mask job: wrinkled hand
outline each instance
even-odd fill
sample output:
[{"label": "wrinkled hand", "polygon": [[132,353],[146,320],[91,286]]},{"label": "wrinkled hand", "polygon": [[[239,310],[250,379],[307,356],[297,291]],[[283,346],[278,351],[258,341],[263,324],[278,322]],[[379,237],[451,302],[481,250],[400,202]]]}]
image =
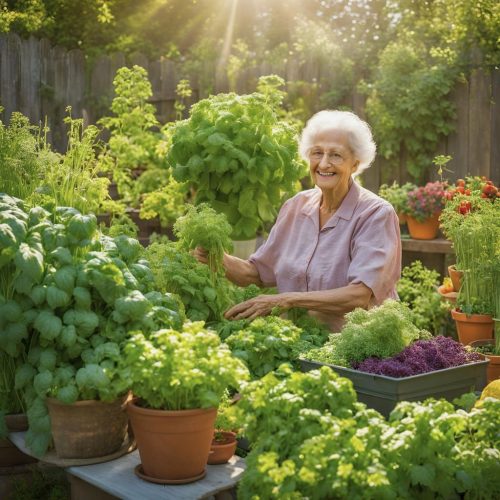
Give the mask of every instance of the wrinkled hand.
[{"label": "wrinkled hand", "polygon": [[192,255],[198,260],[198,262],[205,264],[208,264],[208,251],[206,250],[202,247],[198,246],[192,251]]},{"label": "wrinkled hand", "polygon": [[234,320],[245,319],[254,319],[260,316],[265,316],[271,313],[272,309],[277,306],[283,307],[283,294],[276,295],[261,295],[236,305],[226,311],[224,315],[226,319]]}]

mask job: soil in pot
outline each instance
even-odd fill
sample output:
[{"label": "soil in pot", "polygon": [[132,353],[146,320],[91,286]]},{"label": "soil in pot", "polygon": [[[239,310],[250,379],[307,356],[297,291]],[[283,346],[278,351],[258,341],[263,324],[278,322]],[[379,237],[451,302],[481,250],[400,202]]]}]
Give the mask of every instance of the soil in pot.
[{"label": "soil in pot", "polygon": [[230,458],[234,455],[237,445],[236,434],[233,432],[216,430],[214,434],[214,438],[211,445],[210,452],[207,463],[211,465],[222,464],[227,463]]},{"label": "soil in pot", "polygon": [[476,314],[468,315],[455,309],[451,311],[452,316],[456,323],[458,337],[460,342],[464,345],[468,345],[475,340],[488,339],[493,339],[493,320],[491,315],[486,315]]},{"label": "soil in pot", "polygon": [[495,344],[494,340],[486,339],[479,340],[473,341],[470,345],[475,348],[481,348],[480,352],[489,362],[487,369],[487,382],[489,383],[497,379],[500,379],[500,355],[492,354],[487,351],[493,351]]},{"label": "soil in pot", "polygon": [[217,408],[173,411],[150,409],[139,406],[137,402],[130,402],[127,408],[141,458],[142,465],[139,477],[154,482],[171,483],[176,484],[192,482],[203,477],[205,473],[205,468],[209,454],[217,412]]},{"label": "soil in pot", "polygon": [[126,410],[126,404],[130,395],[125,395],[111,403],[107,403],[93,400],[81,401],[68,405],[60,402],[53,398],[48,398],[47,403],[51,420],[52,433],[57,455],[61,458],[91,458],[109,455],[120,449],[127,435],[128,420]]},{"label": "soil in pot", "polygon": [[410,216],[407,216],[407,222],[409,233],[411,238],[416,239],[428,240],[436,238],[439,230],[439,214],[435,214],[435,215],[421,222]]}]

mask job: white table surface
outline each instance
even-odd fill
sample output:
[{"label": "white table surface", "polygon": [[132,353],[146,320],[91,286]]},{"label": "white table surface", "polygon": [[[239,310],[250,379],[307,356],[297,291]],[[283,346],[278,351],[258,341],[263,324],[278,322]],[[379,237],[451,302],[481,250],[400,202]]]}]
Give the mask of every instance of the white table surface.
[{"label": "white table surface", "polygon": [[125,500],[171,499],[175,500],[202,499],[235,486],[241,478],[246,466],[244,459],[234,455],[227,464],[215,465],[207,465],[207,473],[204,479],[184,485],[164,485],[147,482],[136,476],[134,472],[135,466],[140,463],[139,453],[137,450],[112,461],[99,464],[66,468],[67,472],[95,486],[108,493]]}]

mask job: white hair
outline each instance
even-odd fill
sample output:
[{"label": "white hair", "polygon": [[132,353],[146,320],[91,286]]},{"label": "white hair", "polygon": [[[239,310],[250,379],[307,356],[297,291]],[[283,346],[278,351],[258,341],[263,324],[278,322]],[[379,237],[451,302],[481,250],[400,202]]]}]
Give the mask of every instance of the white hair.
[{"label": "white hair", "polygon": [[319,133],[328,130],[334,130],[347,133],[347,135],[350,147],[355,157],[359,162],[359,166],[353,175],[356,176],[360,174],[370,166],[375,157],[376,147],[369,125],[355,114],[347,111],[328,110],[324,110],[317,113],[310,118],[302,132],[299,141],[299,151],[301,155],[305,160],[309,160],[309,152],[313,144],[314,137]]}]

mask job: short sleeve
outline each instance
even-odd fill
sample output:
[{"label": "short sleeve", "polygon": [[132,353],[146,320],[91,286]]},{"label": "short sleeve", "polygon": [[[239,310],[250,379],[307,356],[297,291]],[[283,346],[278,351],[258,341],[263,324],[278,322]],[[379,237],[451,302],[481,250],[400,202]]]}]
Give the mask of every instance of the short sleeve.
[{"label": "short sleeve", "polygon": [[275,272],[277,260],[280,255],[280,248],[283,238],[281,233],[284,231],[284,220],[289,209],[289,199],[281,208],[276,221],[270,232],[269,236],[265,242],[248,258],[249,262],[253,263],[258,271],[261,282],[267,287],[276,286],[276,276]]},{"label": "short sleeve", "polygon": [[363,221],[353,236],[351,243],[351,260],[348,271],[348,280],[349,284],[363,283],[371,289],[375,297],[375,301],[379,303],[389,297],[394,297],[396,284],[400,277],[401,271],[401,244],[398,218],[392,207],[386,205],[382,205]]}]

